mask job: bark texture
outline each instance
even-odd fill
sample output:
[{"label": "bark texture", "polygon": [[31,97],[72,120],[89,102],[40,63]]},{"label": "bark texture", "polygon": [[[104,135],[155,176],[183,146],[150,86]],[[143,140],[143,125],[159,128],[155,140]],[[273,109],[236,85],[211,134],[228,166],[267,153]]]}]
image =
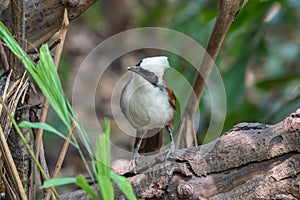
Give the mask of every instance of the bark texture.
[{"label": "bark texture", "polygon": [[[26,29],[26,39],[28,50],[32,50],[39,47],[42,44],[48,41],[61,27],[62,22],[65,8],[68,9],[69,17],[70,21],[74,19],[84,12],[87,8],[93,4],[97,0],[40,0],[34,1],[30,0],[25,2],[24,8],[25,6]],[[10,24],[10,15],[8,7],[5,7],[0,16],[0,20],[4,22],[5,26]]]},{"label": "bark texture", "polygon": [[[0,19],[9,29],[22,48],[27,52],[32,52],[36,49],[43,43],[47,42],[61,27],[64,11],[68,9],[69,19],[74,19],[86,10],[95,0],[49,0],[7,1],[0,2]],[[0,124],[8,144],[10,150],[0,148],[0,182],[1,190],[0,199],[5,195],[4,199],[35,199],[35,195],[34,188],[36,187],[32,172],[33,166],[29,155],[22,141],[14,128],[6,110],[4,110],[1,103],[0,108]],[[34,95],[31,91],[31,87],[28,76],[25,69],[13,54],[0,42],[0,70],[3,65],[6,71],[0,76],[0,95],[5,105],[7,105],[9,112],[16,121],[18,123],[22,121],[29,121],[34,122],[39,119],[39,111],[41,107],[33,105],[30,101]],[[28,144],[34,144],[30,134],[29,129],[23,128],[22,132]],[[13,161],[7,159],[3,161],[1,156],[8,152],[10,151]],[[13,164],[19,173],[8,173]],[[2,184],[5,186],[2,190]]]},{"label": "bark texture", "polygon": [[[140,159],[140,166],[137,170],[139,174],[126,173],[133,186],[135,192],[138,197],[148,199],[296,199],[300,199],[300,108],[284,120],[274,125],[270,125],[255,123],[243,123],[235,125],[229,132],[212,142],[204,145],[187,149],[178,150],[166,161],[164,161],[165,154],[154,157],[144,157]],[[90,199],[81,191],[77,191],[61,197],[64,199]],[[116,195],[116,199],[122,198],[123,194],[122,195],[115,186]]]}]

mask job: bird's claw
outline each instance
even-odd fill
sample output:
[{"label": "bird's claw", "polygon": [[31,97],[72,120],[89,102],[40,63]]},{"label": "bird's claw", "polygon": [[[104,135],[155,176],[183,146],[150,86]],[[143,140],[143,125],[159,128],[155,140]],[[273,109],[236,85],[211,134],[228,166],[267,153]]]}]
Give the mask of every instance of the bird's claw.
[{"label": "bird's claw", "polygon": [[171,143],[167,151],[167,152],[165,160],[167,160],[170,155],[174,155],[173,154],[175,151],[175,146],[174,142],[171,142]]},{"label": "bird's claw", "polygon": [[138,159],[139,155],[138,151],[135,150],[133,154],[133,157],[131,161],[131,165],[133,170],[135,174],[137,174],[136,169],[136,168],[138,164]]}]

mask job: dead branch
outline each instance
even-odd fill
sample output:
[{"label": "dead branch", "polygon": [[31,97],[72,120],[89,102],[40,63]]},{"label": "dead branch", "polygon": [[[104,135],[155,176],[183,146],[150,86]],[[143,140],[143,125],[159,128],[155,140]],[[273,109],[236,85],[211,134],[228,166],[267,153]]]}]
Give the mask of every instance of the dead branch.
[{"label": "dead branch", "polygon": [[220,0],[219,2],[217,18],[207,46],[206,51],[203,58],[199,69],[194,82],[193,86],[193,90],[190,94],[185,108],[182,117],[175,140],[176,148],[186,148],[192,146],[197,146],[197,142],[195,130],[193,122],[193,117],[196,111],[207,81],[209,77],[222,44],[227,32],[234,21],[238,13],[246,4],[248,0],[244,0],[242,4],[239,0],[228,1],[226,0]]},{"label": "dead branch", "polygon": [[[4,160],[8,167],[6,168],[8,169],[7,171],[10,175],[11,178],[12,176],[15,180],[14,181],[17,185],[20,197],[23,200],[27,200],[27,197],[23,186],[19,175],[16,167],[14,163],[14,161],[8,145],[3,131],[2,130],[1,126],[0,128],[0,149],[1,155],[3,155]],[[1,175],[1,179],[3,178]]]},{"label": "dead branch", "polygon": [[[144,157],[139,161],[140,167],[138,168],[139,174],[127,174],[137,196],[141,198],[152,199],[261,199],[300,199],[300,108],[284,120],[274,125],[268,125],[256,123],[242,123],[235,126],[223,136],[210,143],[200,146],[187,149],[177,150],[173,156],[167,161],[163,161],[165,155],[161,155],[154,157]],[[66,195],[62,195],[62,199],[90,199],[80,190]],[[116,199],[123,196],[115,186],[116,195]]]},{"label": "dead branch", "polygon": [[[41,0],[36,1],[25,1],[26,32],[26,38],[27,42],[28,50],[33,50],[49,40],[61,27],[62,22],[65,8],[69,9],[68,10],[69,16],[70,21],[74,19],[84,12],[87,8],[93,4],[96,0]],[[4,22],[5,26],[10,23],[9,10],[8,8],[2,11],[0,16],[0,20]]]}]

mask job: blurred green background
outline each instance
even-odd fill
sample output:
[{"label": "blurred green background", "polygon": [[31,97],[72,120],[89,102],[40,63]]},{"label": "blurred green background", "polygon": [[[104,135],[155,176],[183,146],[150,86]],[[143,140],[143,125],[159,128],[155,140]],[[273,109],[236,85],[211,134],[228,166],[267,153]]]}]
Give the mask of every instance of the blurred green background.
[{"label": "blurred green background", "polygon": [[[299,107],[300,103],[300,0],[250,0],[239,14],[227,35],[220,51],[216,64],[222,76],[226,91],[226,118],[222,133],[226,132],[236,124],[242,122],[256,122],[273,124],[282,120]],[[188,1],[170,0],[154,0],[150,1],[138,0],[125,1],[115,0],[98,1],[76,20],[71,22],[59,72],[63,82],[66,93],[70,98],[72,93],[72,86],[76,72],[87,54],[102,41],[117,33],[137,27],[165,27],[181,32],[196,40],[205,47],[207,43],[215,21],[218,1],[214,0],[192,0]],[[107,77],[101,82],[96,99],[96,107],[100,124],[105,116],[112,117],[112,141],[119,144],[130,151],[132,144],[132,138],[121,136],[122,132],[113,121],[113,117],[110,108],[111,92],[115,83],[125,72],[126,65],[143,57],[160,54],[165,54],[169,57],[172,68],[183,74],[191,85],[194,79],[195,71],[185,60],[172,53],[149,49],[142,51],[132,52],[128,55],[123,56],[106,70]],[[197,131],[200,144],[210,122],[211,110],[209,95],[206,90],[199,106],[201,118],[197,119],[199,126]],[[209,140],[219,137],[219,133],[210,135]],[[176,125],[180,119],[180,113],[177,112]],[[55,117],[48,120],[55,124]],[[182,91],[183,95],[187,95],[187,91]]]},{"label": "blurred green background", "polygon": [[[295,110],[300,104],[300,68],[299,64],[300,58],[300,1],[294,0],[250,0],[246,6],[239,14],[227,35],[217,60],[216,64],[222,75],[226,89],[227,99],[227,114],[223,131],[227,131],[238,122],[257,122],[273,124],[281,120]],[[95,38],[94,43],[90,38],[89,48],[112,35],[131,28],[152,26],[169,28],[183,33],[193,38],[205,47],[214,24],[217,10],[217,0],[192,0],[188,1],[168,0],[162,0],[144,1],[140,0],[130,1],[108,1],[99,1],[90,8],[87,12],[74,22],[71,23],[70,37],[77,33],[83,37],[78,28],[92,34]],[[176,55],[169,53],[171,66],[184,75],[192,85],[195,72],[191,68],[185,67],[187,63]],[[63,61],[64,66],[61,73],[63,80],[67,81],[73,58],[71,57],[85,50],[70,49],[73,45],[66,51]],[[201,117],[200,126],[204,129],[210,118],[210,103],[202,100],[200,106]],[[86,45],[84,39],[81,45]],[[124,69],[127,66],[119,66]]]}]

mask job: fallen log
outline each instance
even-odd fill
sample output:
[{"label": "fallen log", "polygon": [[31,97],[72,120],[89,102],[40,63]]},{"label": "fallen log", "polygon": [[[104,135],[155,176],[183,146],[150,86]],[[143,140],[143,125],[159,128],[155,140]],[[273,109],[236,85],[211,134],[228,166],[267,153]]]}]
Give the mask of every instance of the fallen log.
[{"label": "fallen log", "polygon": [[[269,125],[257,123],[242,123],[238,124],[222,136],[214,141],[197,147],[178,150],[164,162],[164,154],[152,157],[142,157],[137,168],[138,174],[130,173],[125,173],[133,187],[137,197],[148,199],[296,199],[300,199],[300,108],[282,121],[274,125]],[[62,196],[62,199],[90,199],[80,190]],[[115,192],[116,200],[124,196],[115,186]]]}]

